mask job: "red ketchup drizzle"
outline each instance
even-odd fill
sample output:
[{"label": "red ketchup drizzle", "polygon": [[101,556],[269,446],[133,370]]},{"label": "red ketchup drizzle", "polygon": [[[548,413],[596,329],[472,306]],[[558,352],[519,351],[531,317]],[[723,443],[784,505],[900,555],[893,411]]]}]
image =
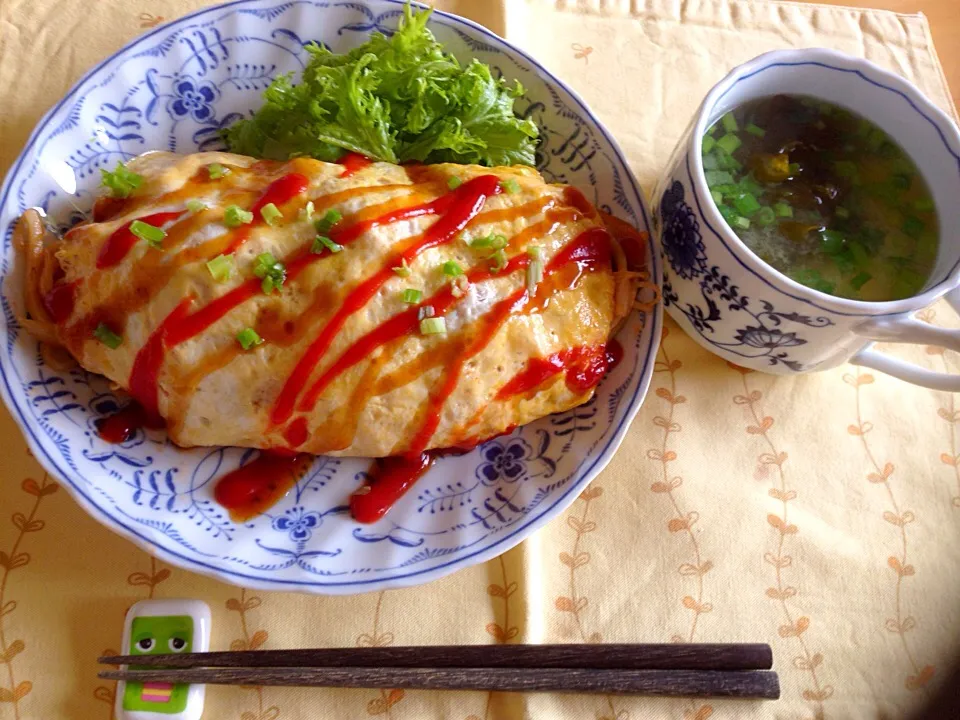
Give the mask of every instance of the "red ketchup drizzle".
[{"label": "red ketchup drizzle", "polygon": [[495,400],[507,400],[514,395],[523,394],[540,387],[544,383],[564,370],[564,361],[562,357],[564,353],[555,353],[544,358],[531,358],[523,369],[498,391]]},{"label": "red ketchup drizzle", "polygon": [[306,454],[292,454],[284,452],[264,451],[254,460],[222,477],[217,483],[214,490],[215,500],[229,511],[231,519],[237,522],[243,522],[259,514],[277,502],[296,482],[313,462],[313,456]]},{"label": "red ketchup drizzle", "polygon": [[43,298],[43,304],[55,324],[63,324],[73,312],[79,279],[71,282],[62,282],[55,284]]},{"label": "red ketchup drizzle", "polygon": [[285,423],[293,414],[297,398],[332,341],[350,316],[364,307],[384,284],[395,275],[392,268],[401,265],[402,261],[410,261],[426,249],[449,242],[479,213],[488,197],[500,192],[499,181],[496,176],[487,175],[477,177],[465,183],[447,196],[453,198],[444,204],[446,211],[421,237],[417,243],[401,254],[390,258],[377,273],[363,282],[348,295],[339,309],[323,328],[308,348],[288,378],[271,411],[271,421],[275,426]]},{"label": "red ketchup drizzle", "polygon": [[162,423],[158,423],[156,418],[150,418],[138,402],[133,402],[111,415],[96,422],[98,436],[107,442],[118,444],[125,442],[132,438],[138,429],[145,427],[156,428],[162,427]]},{"label": "red ketchup drizzle", "polygon": [[279,207],[306,191],[309,186],[309,178],[299,173],[290,173],[281,177],[269,185],[263,194],[250,210],[254,217],[251,224],[245,225],[234,231],[234,239],[223,254],[230,254],[236,252],[249,238],[252,228],[264,223],[261,213],[262,208],[271,203]]},{"label": "red ketchup drizzle", "polygon": [[[169,349],[196,336],[238,306],[261,292],[261,279],[253,278],[191,314],[181,313],[175,318],[169,317],[170,322],[162,345],[163,349]],[[333,239],[341,245],[349,244],[369,229],[385,224],[422,215],[442,212],[450,207],[454,198],[449,194],[428,203],[389,212],[380,217],[351,225],[331,234]],[[287,280],[292,281],[312,263],[329,254],[329,250],[319,254],[306,250],[297,255],[287,264]],[[304,438],[295,447],[306,441],[305,431]],[[149,404],[156,407],[156,400]],[[63,318],[69,317],[69,310]]]},{"label": "red ketchup drizzle", "polygon": [[539,388],[543,383],[561,373],[566,373],[566,383],[571,392],[582,393],[596,386],[607,372],[615,367],[622,360],[623,351],[618,341],[614,339],[605,345],[570,348],[542,358],[531,358],[520,372],[498,391],[495,400],[504,400],[516,395],[524,394]]},{"label": "red ketchup drizzle", "polygon": [[[141,239],[131,232],[130,227],[133,221],[129,221],[111,234],[99,252],[96,265],[97,269],[105,269],[119,264],[133,247]],[[138,218],[138,220],[158,228],[167,223],[177,221],[186,211],[174,211],[157,213]]]},{"label": "red ketchup drizzle", "polygon": [[344,169],[339,178],[345,178],[371,165],[374,161],[360,154],[352,152],[348,152],[336,162],[344,167]]},{"label": "red ketchup drizzle", "polygon": [[164,320],[150,336],[146,342],[137,353],[129,379],[129,392],[142,406],[147,418],[152,422],[158,422],[160,418],[158,403],[158,376],[168,344],[167,335],[187,314],[193,302],[193,297],[183,300]]},{"label": "red ketchup drizzle", "polygon": [[423,452],[411,455],[387,457],[377,460],[371,473],[371,484],[364,486],[350,497],[350,508],[353,518],[362,523],[372,523],[382,518],[403,494],[421,477],[427,472],[436,457],[434,452]]},{"label": "red ketchup drizzle", "polygon": [[[509,316],[521,311],[532,297],[522,288],[498,303],[481,321],[484,325],[471,343],[447,372],[441,389],[431,397],[425,420],[411,444],[411,450],[404,456],[386,458],[375,466],[372,482],[364,492],[351,497],[350,505],[354,518],[360,522],[373,522],[383,517],[390,508],[428,469],[439,451],[423,451],[439,425],[443,405],[456,387],[464,364],[486,346]],[[368,355],[372,349],[413,329],[418,308],[413,308],[390,319],[352,345],[310,390],[304,401],[315,400],[335,376]],[[567,263],[576,262],[582,269],[610,261],[610,236],[604,229],[596,228],[583,233],[559,252],[544,269],[545,277]],[[588,388],[597,384],[608,367],[606,347],[601,346],[595,349],[577,348],[579,364],[572,366],[574,384],[591,383]],[[421,304],[432,304],[440,315],[454,301],[448,289]],[[504,272],[517,270],[528,262],[527,256],[513,257]],[[477,268],[468,273],[472,281],[491,276],[490,270]]]},{"label": "red ketchup drizzle", "polygon": [[[377,348],[391,341],[416,331],[419,327],[419,310],[428,305],[434,308],[436,315],[442,315],[458,300],[453,294],[451,289],[447,287],[417,305],[391,318],[359,339],[345,351],[335,362],[310,388],[298,406],[298,410],[305,412],[311,411],[316,402],[332,381],[340,374],[367,357]],[[507,275],[526,266],[529,262],[529,257],[525,254],[513,258],[498,275],[490,271],[488,265],[470,270],[466,276],[471,284],[479,282],[501,275]]]}]

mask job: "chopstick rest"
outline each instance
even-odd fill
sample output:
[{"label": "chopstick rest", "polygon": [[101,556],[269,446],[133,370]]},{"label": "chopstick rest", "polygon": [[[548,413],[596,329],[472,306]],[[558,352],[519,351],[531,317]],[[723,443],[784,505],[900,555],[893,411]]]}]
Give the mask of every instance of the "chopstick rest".
[{"label": "chopstick rest", "polygon": [[[125,618],[122,645],[130,654],[120,661],[121,668],[118,673],[134,673],[152,658],[168,655],[201,654],[208,651],[211,631],[211,611],[206,603],[193,599],[153,599],[136,602],[128,611]],[[125,720],[199,720],[203,711],[205,691],[205,684],[181,682],[162,678],[120,679],[116,690],[115,717]]]}]

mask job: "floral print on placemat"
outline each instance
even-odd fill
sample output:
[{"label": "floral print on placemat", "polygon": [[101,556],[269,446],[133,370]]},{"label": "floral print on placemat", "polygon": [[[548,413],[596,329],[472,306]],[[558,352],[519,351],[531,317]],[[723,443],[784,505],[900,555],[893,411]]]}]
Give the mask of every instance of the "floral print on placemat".
[{"label": "floral print on placemat", "polygon": [[26,494],[24,505],[25,513],[21,510],[14,511],[10,519],[15,529],[12,545],[0,552],[0,642],[0,675],[0,711],[6,706],[12,709],[12,717],[16,720],[21,718],[21,702],[32,690],[33,684],[30,680],[17,678],[16,658],[27,649],[26,640],[19,638],[11,639],[7,626],[10,617],[17,609],[17,602],[13,597],[12,574],[28,565],[32,559],[30,553],[23,549],[30,534],[40,532],[47,524],[38,515],[43,500],[57,491],[60,487],[44,473],[39,483],[32,476],[23,480],[19,488]]},{"label": "floral print on placemat", "polygon": [[887,557],[886,566],[894,574],[893,615],[886,617],[883,624],[885,629],[898,637],[909,669],[902,683],[907,690],[916,691],[925,688],[935,674],[935,667],[930,664],[921,665],[908,639],[909,634],[918,627],[916,617],[908,612],[909,605],[906,598],[904,584],[916,575],[916,567],[909,561],[908,528],[916,519],[916,512],[904,508],[894,489],[891,479],[897,466],[878,455],[868,438],[874,427],[873,422],[864,419],[861,388],[874,384],[875,377],[856,366],[854,374],[844,374],[843,381],[854,388],[855,400],[856,424],[849,424],[847,430],[850,435],[858,438],[868,462],[868,472],[866,478],[872,486],[883,488],[890,508],[883,512],[883,519],[896,529],[897,540],[895,553]]},{"label": "floral print on placemat", "polygon": [[[680,432],[683,426],[677,421],[677,408],[687,402],[687,398],[678,392],[677,373],[683,366],[682,361],[670,355],[667,340],[671,329],[665,325],[662,333],[660,351],[655,367],[655,377],[666,378],[656,389],[654,394],[664,402],[663,414],[654,416],[653,424],[662,431],[662,438],[658,447],[647,449],[647,458],[658,464],[657,480],[649,487],[652,492],[666,499],[668,507],[667,529],[671,536],[685,537],[688,555],[681,555],[682,560],[676,569],[679,575],[690,582],[692,589],[679,600],[682,607],[691,613],[688,629],[671,635],[671,642],[694,642],[700,617],[712,611],[713,605],[705,599],[704,577],[713,569],[713,561],[703,558],[700,541],[694,527],[700,517],[697,511],[684,509],[679,493],[684,480],[681,476],[672,474],[672,463],[678,460],[678,452],[672,448],[672,436]],[[714,710],[710,704],[692,702],[687,716],[701,720],[711,716]]]},{"label": "floral print on placemat", "polygon": [[[261,649],[267,641],[269,636],[267,631],[263,629],[256,629],[251,633],[250,622],[247,613],[262,606],[262,599],[256,595],[248,594],[246,589],[241,588],[239,597],[229,598],[225,604],[227,610],[238,614],[241,634],[230,643],[230,651],[251,651]],[[254,693],[256,697],[256,710],[245,709],[240,715],[240,720],[276,720],[280,715],[280,709],[275,705],[265,706],[263,686],[243,686],[242,689]]]},{"label": "floral print on placemat", "polygon": [[775,546],[764,552],[763,562],[773,568],[775,584],[765,590],[766,596],[778,604],[783,622],[776,630],[782,639],[795,639],[799,654],[792,656],[792,666],[808,675],[808,686],[802,688],[801,697],[813,705],[813,717],[817,720],[825,718],[824,702],[834,694],[834,688],[822,681],[824,656],[821,652],[813,652],[807,638],[811,623],[810,616],[798,614],[791,606],[791,602],[799,593],[798,587],[789,584],[787,574],[794,563],[794,557],[786,552],[789,543],[794,542],[801,528],[791,520],[790,503],[798,498],[798,491],[789,487],[785,467],[790,455],[775,443],[771,431],[776,421],[774,417],[763,412],[761,405],[764,396],[761,391],[750,387],[749,378],[755,372],[728,362],[729,367],[739,374],[744,393],[733,396],[734,404],[744,407],[752,423],[746,427],[747,434],[763,439],[764,451],[757,456],[758,475],[772,480],[768,495],[779,504],[778,512],[767,513],[766,522],[774,530]]}]

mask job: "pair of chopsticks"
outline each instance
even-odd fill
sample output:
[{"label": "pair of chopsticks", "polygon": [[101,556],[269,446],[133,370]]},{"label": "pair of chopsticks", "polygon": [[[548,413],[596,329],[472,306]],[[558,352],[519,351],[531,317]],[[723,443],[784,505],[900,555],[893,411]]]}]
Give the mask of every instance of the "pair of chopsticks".
[{"label": "pair of chopsticks", "polygon": [[490,645],[281,650],[99,657],[100,664],[133,665],[138,668],[100,671],[99,678],[128,681],[203,684],[425,689],[440,690],[525,691],[778,699],[780,694],[778,677],[772,670],[772,650],[765,644],[645,644],[567,645]]}]

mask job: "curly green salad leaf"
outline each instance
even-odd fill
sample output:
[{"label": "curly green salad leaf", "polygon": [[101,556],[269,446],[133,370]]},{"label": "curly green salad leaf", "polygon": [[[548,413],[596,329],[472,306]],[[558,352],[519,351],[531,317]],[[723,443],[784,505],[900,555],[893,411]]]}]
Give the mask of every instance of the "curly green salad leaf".
[{"label": "curly green salad leaf", "polygon": [[276,78],[264,92],[265,103],[252,117],[238,121],[224,131],[230,151],[253,156],[282,160],[297,156],[309,156],[326,161],[335,161],[347,151],[394,163],[407,161],[473,163],[491,166],[519,164],[533,165],[538,128],[531,119],[518,118],[513,111],[514,100],[524,92],[518,81],[512,88],[503,80],[494,78],[489,67],[475,59],[464,67],[438,43],[426,26],[430,10],[414,14],[407,4],[398,29],[391,38],[374,32],[368,42],[341,56],[315,45],[307,47],[311,55],[299,84],[292,84],[292,74]]}]

